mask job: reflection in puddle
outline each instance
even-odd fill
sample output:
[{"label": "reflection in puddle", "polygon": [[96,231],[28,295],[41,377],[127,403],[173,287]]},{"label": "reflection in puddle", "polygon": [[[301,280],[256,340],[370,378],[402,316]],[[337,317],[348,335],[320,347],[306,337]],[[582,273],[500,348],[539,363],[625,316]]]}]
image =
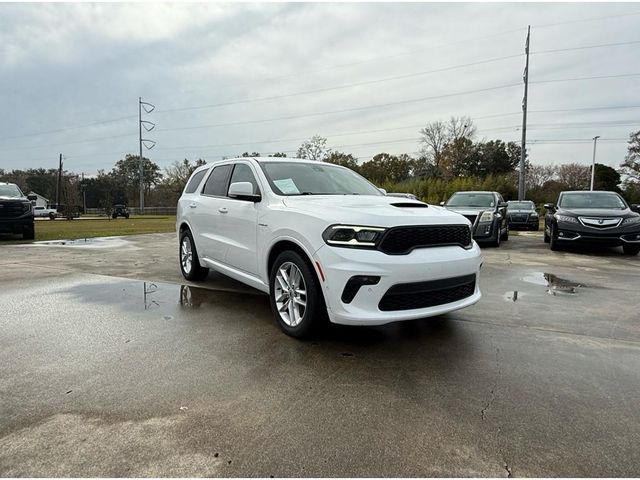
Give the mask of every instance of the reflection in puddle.
[{"label": "reflection in puddle", "polygon": [[54,247],[58,246],[90,248],[94,249],[107,248],[122,248],[126,247],[130,248],[134,248],[130,241],[122,237],[96,237],[92,238],[88,238],[71,240],[67,239],[43,241],[39,241],[28,244],[30,246],[45,246]]},{"label": "reflection in puddle", "polygon": [[161,306],[157,301],[149,296],[154,293],[158,290],[157,284],[151,283],[143,282],[143,297],[144,309],[147,310]]},{"label": "reflection in puddle", "polygon": [[[548,273],[537,272],[526,276],[522,279],[527,282],[547,287],[547,293],[555,296],[558,294],[576,294],[579,287],[586,287],[586,285],[561,278],[554,274]],[[516,301],[516,297],[513,301]]]}]

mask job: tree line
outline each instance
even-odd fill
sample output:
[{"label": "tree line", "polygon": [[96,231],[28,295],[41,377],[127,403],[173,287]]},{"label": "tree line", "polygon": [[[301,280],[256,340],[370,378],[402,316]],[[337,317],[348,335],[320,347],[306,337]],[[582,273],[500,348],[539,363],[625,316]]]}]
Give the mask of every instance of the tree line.
[{"label": "tree line", "polygon": [[[470,117],[453,117],[447,120],[428,123],[419,133],[419,153],[392,155],[383,151],[362,162],[352,154],[331,149],[326,138],[316,135],[300,144],[295,156],[345,166],[359,173],[375,184],[390,191],[413,193],[419,198],[430,203],[439,203],[458,190],[496,190],[509,199],[517,198],[518,169],[521,155],[521,145],[497,139],[476,139],[477,129]],[[60,192],[61,204],[81,205],[83,191],[87,208],[108,208],[117,202],[134,206],[138,204],[140,162],[137,155],[128,154],[122,159],[118,160],[110,171],[99,170],[97,175],[83,180],[77,173],[63,171]],[[525,160],[527,198],[539,204],[555,200],[561,190],[584,190],[590,187],[591,166],[574,163],[555,165],[532,165]],[[163,170],[151,159],[143,157],[145,205],[161,207],[174,206],[192,172],[206,161],[200,158],[194,161],[188,159],[178,160]],[[602,164],[595,164],[595,189],[617,191],[633,203],[640,203],[640,131],[630,133],[627,153],[618,170]],[[57,184],[57,169],[34,169],[6,171],[0,168],[0,181],[16,182],[25,192],[35,191],[55,203]],[[242,157],[261,156],[260,152],[244,152],[238,155]],[[283,151],[268,155],[275,157],[287,157]]]}]

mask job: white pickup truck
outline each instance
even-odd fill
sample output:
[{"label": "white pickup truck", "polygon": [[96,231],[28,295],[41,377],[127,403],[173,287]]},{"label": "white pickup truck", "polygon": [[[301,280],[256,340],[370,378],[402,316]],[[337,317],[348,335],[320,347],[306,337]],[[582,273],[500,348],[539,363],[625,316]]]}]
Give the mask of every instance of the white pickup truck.
[{"label": "white pickup truck", "polygon": [[34,209],[34,217],[37,218],[47,218],[47,217],[52,220],[56,219],[57,214],[57,210],[56,209],[48,208],[41,206],[35,206]]}]

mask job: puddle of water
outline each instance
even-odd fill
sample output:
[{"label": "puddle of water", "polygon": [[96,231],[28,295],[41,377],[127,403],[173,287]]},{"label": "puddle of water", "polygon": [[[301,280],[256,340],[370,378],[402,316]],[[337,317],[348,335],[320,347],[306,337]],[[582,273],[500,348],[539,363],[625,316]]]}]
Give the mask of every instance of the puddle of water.
[{"label": "puddle of water", "polygon": [[503,298],[504,300],[510,302],[515,302],[517,301],[526,295],[525,293],[515,290],[513,291],[509,291],[504,293]]},{"label": "puddle of water", "polygon": [[584,287],[586,287],[586,285],[571,281],[557,276],[551,273],[536,272],[522,278],[523,281],[547,287],[547,293],[552,295],[563,294],[568,294],[572,295],[578,293],[577,289]]},{"label": "puddle of water", "polygon": [[94,238],[90,238],[70,240],[62,239],[64,240],[54,240],[33,242],[28,245],[56,247],[70,247],[93,248],[113,248],[134,247],[129,241],[122,237],[96,237]]}]

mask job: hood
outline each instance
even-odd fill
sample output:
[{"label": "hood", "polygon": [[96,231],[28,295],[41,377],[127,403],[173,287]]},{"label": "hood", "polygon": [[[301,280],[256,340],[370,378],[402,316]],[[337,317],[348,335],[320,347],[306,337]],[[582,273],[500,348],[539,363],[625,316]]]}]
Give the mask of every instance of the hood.
[{"label": "hood", "polygon": [[572,209],[559,208],[556,213],[579,216],[594,217],[623,217],[630,216],[632,213],[630,209],[626,209],[622,210],[618,209],[605,209],[583,208],[570,208]]},{"label": "hood", "polygon": [[404,225],[469,224],[468,220],[461,216],[444,208],[426,204],[420,201],[404,198],[380,196],[340,195],[315,195],[311,196],[292,196],[283,198],[283,202],[286,207],[314,215],[325,220],[331,224],[338,223],[387,227]]},{"label": "hood", "polygon": [[508,208],[508,213],[526,214],[530,214],[537,213],[537,211],[529,209],[516,209]]},{"label": "hood", "polygon": [[23,202],[28,201],[26,197],[16,197],[0,196],[0,201],[5,201]]}]

